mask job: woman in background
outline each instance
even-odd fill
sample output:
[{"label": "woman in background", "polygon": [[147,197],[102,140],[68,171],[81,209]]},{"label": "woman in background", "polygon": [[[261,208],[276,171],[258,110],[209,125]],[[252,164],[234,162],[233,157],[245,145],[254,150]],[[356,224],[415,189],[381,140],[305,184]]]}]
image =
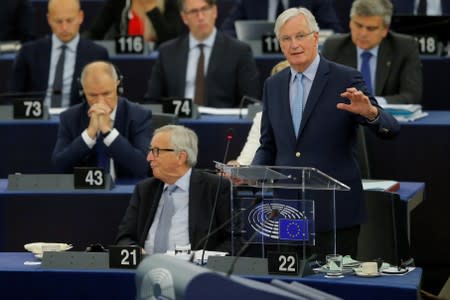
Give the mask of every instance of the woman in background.
[{"label": "woman in background", "polygon": [[107,39],[112,39],[119,35],[142,35],[146,41],[158,44],[175,37],[179,35],[183,29],[183,25],[176,0],[107,0],[102,9],[96,18],[88,31],[84,33],[84,37],[96,40]]}]

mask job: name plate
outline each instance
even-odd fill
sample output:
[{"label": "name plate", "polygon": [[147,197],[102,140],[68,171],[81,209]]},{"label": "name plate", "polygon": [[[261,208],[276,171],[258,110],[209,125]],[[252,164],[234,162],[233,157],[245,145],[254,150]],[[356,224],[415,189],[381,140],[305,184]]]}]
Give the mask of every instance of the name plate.
[{"label": "name plate", "polygon": [[268,54],[276,53],[280,53],[281,51],[278,40],[275,34],[266,34],[264,35],[263,35],[261,40],[262,46],[262,52]]},{"label": "name plate", "polygon": [[163,113],[166,113],[173,114],[181,118],[192,118],[193,116],[193,106],[192,99],[186,98],[166,98],[168,99],[163,99]]},{"label": "name plate", "polygon": [[42,99],[20,99],[15,101],[14,100],[13,111],[13,115],[14,119],[44,119],[44,105]]},{"label": "name plate", "polygon": [[76,167],[74,171],[74,185],[75,189],[105,189],[106,185],[106,174],[102,168],[90,167]]},{"label": "name plate", "polygon": [[143,54],[144,52],[144,40],[143,36],[138,36],[140,35],[133,36],[127,35],[125,36],[120,36],[115,39],[115,43],[116,53],[119,54]]},{"label": "name plate", "polygon": [[113,268],[136,269],[138,266],[142,258],[141,248],[137,246],[109,246],[109,268]]},{"label": "name plate", "polygon": [[419,54],[422,55],[440,55],[442,50],[442,46],[440,42],[436,36],[424,35],[414,35],[414,38],[417,40],[419,49]]},{"label": "name plate", "polygon": [[299,265],[298,260],[297,253],[293,252],[268,252],[268,274],[289,275],[294,276],[298,275],[299,271]]}]

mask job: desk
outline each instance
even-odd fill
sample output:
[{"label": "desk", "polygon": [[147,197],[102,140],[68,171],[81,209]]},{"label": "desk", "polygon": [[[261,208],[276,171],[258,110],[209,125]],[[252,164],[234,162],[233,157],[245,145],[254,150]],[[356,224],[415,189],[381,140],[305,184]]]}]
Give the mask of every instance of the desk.
[{"label": "desk", "polygon": [[[0,287],[2,299],[44,299],[48,300],[57,299],[111,300],[118,299],[122,300],[135,299],[136,292],[134,280],[134,271],[113,269],[88,270],[42,269],[38,266],[30,266],[22,264],[28,260],[34,260],[31,253],[0,253]],[[377,278],[361,278],[353,276],[347,276],[341,279],[326,279],[320,274],[302,278],[279,276],[260,276],[248,278],[267,282],[275,278],[288,281],[295,280],[300,282],[347,299],[395,299],[417,299],[422,272],[420,268],[419,268],[404,276],[384,276]]]},{"label": "desk", "polygon": [[433,111],[428,118],[421,119],[411,123],[401,124],[401,131],[399,136],[392,140],[380,140],[370,133],[366,134],[368,154],[373,178],[394,178],[400,181],[414,181],[425,182],[426,190],[425,189],[426,200],[415,209],[411,215],[411,244],[412,254],[418,265],[424,268],[424,286],[428,286],[426,290],[440,289],[447,279],[450,273],[450,258],[448,250],[450,246],[450,235],[447,231],[450,227],[450,220],[448,216],[450,208],[450,112],[441,112]]},{"label": "desk", "polygon": [[[355,299],[356,300],[362,299],[366,300],[393,299],[417,299],[421,284],[422,270],[417,267],[415,270],[403,276],[382,276],[375,278],[363,278],[352,275],[347,275],[343,278],[337,279],[333,279],[325,278],[323,274],[317,274],[301,278],[283,276],[279,276],[278,279],[289,281],[296,281],[337,296],[347,300]],[[271,276],[243,276],[254,280],[269,282],[275,277]]]},{"label": "desk", "polygon": [[[2,159],[0,166],[0,178],[5,178],[9,175],[17,172],[22,173],[49,173],[53,171],[51,165],[51,156],[56,141],[59,119],[55,117],[49,120],[26,120],[0,121],[0,136],[2,140],[2,145],[0,148],[0,156]],[[199,154],[197,168],[211,168],[214,166],[213,161],[223,161],[226,142],[226,134],[229,128],[233,128],[233,139],[231,142],[227,160],[238,156],[242,147],[245,142],[251,125],[251,121],[244,118],[225,116],[204,116],[200,119],[181,119],[180,124],[184,125],[194,130],[197,134],[199,138]]]},{"label": "desk", "polygon": [[[450,110],[450,97],[447,92],[448,80],[447,80],[450,69],[450,57],[427,57],[425,56],[421,58],[423,67],[424,89],[422,105],[426,110]],[[149,79],[151,75],[151,71],[156,58],[156,53],[153,53],[148,56],[130,55],[118,55],[111,57],[111,61],[119,68],[124,77],[123,84],[124,84],[125,96],[134,101],[141,101],[147,89]],[[261,87],[264,81],[268,77],[273,66],[284,58],[280,55],[262,55],[255,58],[260,75]],[[0,55],[0,93],[5,92],[11,71],[14,58],[13,54]]]},{"label": "desk", "polygon": [[111,190],[78,190],[74,192],[15,192],[6,192],[7,180],[0,180],[0,251],[24,251],[23,245],[32,242],[66,242],[74,245],[74,249],[82,251],[89,245],[98,242],[105,246],[113,244],[117,231],[118,226],[127,208],[135,185],[118,185]]},{"label": "desk", "polygon": [[[7,191],[7,180],[0,179],[0,251],[23,251],[23,245],[32,242],[63,242],[73,244],[75,250],[84,250],[89,244],[98,242],[104,245],[113,245],[118,226],[125,212],[135,185],[117,185],[111,190],[80,190],[69,192],[59,192],[31,191],[27,192]],[[413,208],[408,201],[423,192],[423,183],[402,182],[398,192],[402,200],[408,203],[408,210],[404,214],[410,214],[409,210]]]},{"label": "desk", "polygon": [[136,291],[134,279],[135,270],[106,269],[92,270],[70,270],[66,269],[62,270],[44,270],[37,266],[24,265],[24,261],[36,261],[31,253],[0,253],[0,294],[2,299],[18,299],[56,300],[63,299],[67,300],[71,299],[76,300],[132,300],[136,299]]}]

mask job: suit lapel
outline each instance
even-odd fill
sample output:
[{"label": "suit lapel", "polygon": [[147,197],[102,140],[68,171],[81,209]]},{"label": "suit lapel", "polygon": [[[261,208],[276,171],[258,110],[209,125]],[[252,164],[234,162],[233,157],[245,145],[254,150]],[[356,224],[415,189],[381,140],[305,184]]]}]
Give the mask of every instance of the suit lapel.
[{"label": "suit lapel", "polygon": [[288,121],[289,127],[289,132],[290,131],[293,138],[289,140],[296,140],[295,132],[292,120],[292,113],[290,105],[290,99],[289,95],[291,75],[291,69],[292,68],[288,67],[281,71],[280,72],[280,76],[282,76],[281,80],[282,84],[283,87],[279,89],[279,98],[277,99],[286,99],[286,101],[277,101],[280,103],[278,103],[280,111],[280,116],[289,116],[289,119],[285,119]]},{"label": "suit lapel", "polygon": [[303,130],[314,108],[317,104],[319,100],[320,95],[321,95],[327,83],[328,79],[329,65],[328,61],[321,56],[319,65],[310,91],[307,100],[302,117],[299,133],[298,137],[300,138]]},{"label": "suit lapel", "polygon": [[126,110],[125,104],[125,100],[124,100],[120,97],[119,97],[117,105],[117,109],[115,118],[114,123],[114,128],[116,128],[119,132],[123,134],[125,129],[124,127],[125,123],[125,117],[124,117],[126,114],[125,108]]},{"label": "suit lapel", "polygon": [[146,206],[150,206],[148,210],[144,208],[141,210],[145,212],[148,211],[148,215],[144,217],[146,221],[144,230],[143,230],[141,238],[141,242],[143,245],[145,241],[153,221],[154,221],[155,217],[156,211],[158,207],[162,193],[164,185],[164,183],[158,180],[159,182],[157,186],[157,188],[152,191],[153,195],[149,195],[149,199],[153,199],[153,201],[148,201],[148,199],[141,199],[145,204]]},{"label": "suit lapel", "polygon": [[[39,61],[43,64],[42,67],[42,73],[40,72],[37,74],[50,74],[51,53],[52,47],[52,41],[51,36],[47,38],[47,42],[44,47],[40,48],[39,54],[40,53]],[[47,90],[48,84],[50,80],[49,75],[46,79],[43,75],[42,78],[39,78],[38,82],[41,82],[42,90]]]},{"label": "suit lapel", "polygon": [[[214,43],[212,49],[209,61],[207,68],[206,81],[210,76],[210,74],[214,73],[215,69],[220,67],[219,62],[221,57],[224,57],[225,53],[223,53],[224,49],[224,45],[223,36],[218,32],[217,32]],[[207,90],[208,85],[207,83],[206,88]]]},{"label": "suit lapel", "polygon": [[391,49],[391,45],[384,39],[380,46],[378,54],[376,73],[375,78],[376,76],[376,85],[374,95],[380,95],[382,92],[390,71],[391,62],[393,49]]},{"label": "suit lapel", "polygon": [[[193,235],[194,237],[193,231],[195,227],[195,223],[198,218],[197,213],[201,206],[200,202],[198,204],[199,199],[202,199],[203,190],[201,188],[201,174],[195,170],[193,168],[190,179],[189,196],[189,201],[188,205],[189,209],[189,213],[188,217],[189,221],[189,241],[194,244],[198,242],[193,240]],[[191,245],[194,247],[196,245]]]},{"label": "suit lapel", "polygon": [[348,38],[349,41],[346,43],[346,47],[342,50],[343,52],[343,60],[338,62],[338,63],[352,67],[356,69],[357,69],[357,53],[356,48],[352,41],[350,35]]},{"label": "suit lapel", "polygon": [[181,41],[181,49],[180,53],[182,53],[182,55],[174,55],[173,59],[174,59],[175,62],[174,67],[179,66],[180,68],[176,74],[177,78],[175,80],[175,84],[177,85],[175,91],[175,95],[184,95],[185,93],[186,73],[187,69],[187,65],[189,53],[189,40],[188,35],[185,35],[183,39]]}]

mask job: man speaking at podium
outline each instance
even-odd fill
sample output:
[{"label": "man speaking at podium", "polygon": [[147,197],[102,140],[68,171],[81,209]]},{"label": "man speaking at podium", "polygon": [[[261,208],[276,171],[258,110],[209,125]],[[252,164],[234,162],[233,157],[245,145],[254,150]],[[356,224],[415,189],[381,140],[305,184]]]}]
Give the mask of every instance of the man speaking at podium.
[{"label": "man speaking at podium", "polygon": [[[290,8],[278,16],[275,25],[275,31],[283,53],[291,66],[266,79],[263,93],[263,112],[262,116],[260,145],[251,165],[314,167],[349,186],[352,191],[336,193],[337,221],[337,253],[349,254],[355,257],[360,224],[366,221],[366,208],[364,204],[360,172],[355,155],[357,128],[361,125],[369,127],[374,133],[383,138],[391,138],[398,134],[399,126],[395,119],[381,108],[374,97],[369,93],[360,73],[356,70],[329,61],[318,54],[319,29],[316,20],[309,10],[302,8]],[[322,217],[328,211],[332,201],[315,197],[316,219],[316,246],[314,251],[320,255],[326,254],[333,250],[331,221]]]},{"label": "man speaking at podium", "polygon": [[[164,253],[168,250],[174,250],[176,246],[185,246],[189,244],[194,248],[204,246],[199,244],[202,239],[208,235],[209,222],[212,222],[211,231],[230,220],[230,185],[228,180],[217,175],[208,173],[193,169],[197,161],[198,141],[196,134],[191,130],[179,125],[167,125],[156,130],[150,145],[147,159],[152,169],[154,177],[143,180],[137,184],[124,217],[119,226],[116,243],[120,245],[137,245],[143,248],[147,254]],[[213,250],[229,251],[230,231],[223,228],[209,238],[206,249]]]}]

